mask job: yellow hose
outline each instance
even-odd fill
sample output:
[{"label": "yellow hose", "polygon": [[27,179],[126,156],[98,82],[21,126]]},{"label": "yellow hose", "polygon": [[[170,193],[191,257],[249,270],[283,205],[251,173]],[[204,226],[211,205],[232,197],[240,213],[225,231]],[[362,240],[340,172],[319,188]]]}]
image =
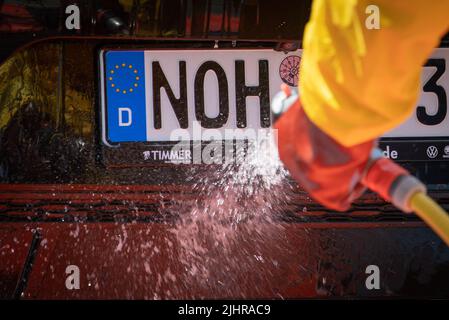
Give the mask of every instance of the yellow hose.
[{"label": "yellow hose", "polygon": [[410,202],[410,206],[415,213],[426,223],[430,226],[439,237],[449,246],[449,214],[444,210],[432,199],[426,194],[422,192],[416,192],[411,198]]}]

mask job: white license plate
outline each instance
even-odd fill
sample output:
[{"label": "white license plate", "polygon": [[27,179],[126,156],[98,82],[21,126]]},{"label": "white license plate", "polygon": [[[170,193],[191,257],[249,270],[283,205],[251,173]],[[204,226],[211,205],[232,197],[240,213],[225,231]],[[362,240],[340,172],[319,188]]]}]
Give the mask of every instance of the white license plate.
[{"label": "white license plate", "polygon": [[[153,142],[186,141],[195,140],[195,130],[201,130],[201,136],[222,137],[228,139],[238,138],[239,129],[264,129],[270,127],[270,100],[279,90],[281,83],[297,86],[301,50],[287,54],[270,50],[207,50],[105,50],[100,53],[102,124],[103,142],[108,145],[126,142]],[[385,135],[385,137],[449,137],[449,118],[447,109],[449,86],[449,73],[447,66],[449,59],[449,49],[437,49],[423,70],[422,77],[422,93],[416,109],[408,120],[399,127]]]},{"label": "white license plate", "polygon": [[135,142],[187,141],[195,139],[197,129],[201,130],[201,137],[215,137],[220,136],[227,139],[237,138],[238,129],[265,129],[270,127],[270,99],[278,92],[282,81],[296,87],[300,57],[299,51],[286,54],[270,50],[188,50],[126,51],[108,50],[101,53],[102,87],[103,140],[106,143]]}]

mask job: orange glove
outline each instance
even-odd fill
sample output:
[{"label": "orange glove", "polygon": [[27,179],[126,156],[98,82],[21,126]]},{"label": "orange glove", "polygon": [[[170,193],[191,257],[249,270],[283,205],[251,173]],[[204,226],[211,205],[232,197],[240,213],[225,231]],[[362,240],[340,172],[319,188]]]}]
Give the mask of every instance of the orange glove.
[{"label": "orange glove", "polygon": [[[278,142],[279,156],[295,180],[317,201],[329,208],[342,211],[347,210],[354,199],[360,196],[365,189],[361,182],[367,168],[371,153],[376,144],[374,140],[347,148],[340,144],[321,130],[310,121],[303,110],[299,99],[296,99],[286,111],[282,114],[273,127],[278,130]],[[286,97],[290,95],[289,87],[283,86],[283,90]]]}]

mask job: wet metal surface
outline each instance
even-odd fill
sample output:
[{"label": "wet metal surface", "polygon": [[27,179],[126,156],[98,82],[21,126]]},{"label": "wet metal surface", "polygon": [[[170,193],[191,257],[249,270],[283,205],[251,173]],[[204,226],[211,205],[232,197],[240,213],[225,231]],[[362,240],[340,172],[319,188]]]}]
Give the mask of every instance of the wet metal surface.
[{"label": "wet metal surface", "polygon": [[[260,227],[263,234],[256,236],[245,232],[239,235],[239,244],[225,249],[211,245],[201,259],[210,272],[206,278],[193,274],[182,262],[180,248],[176,238],[169,230],[171,226],[162,224],[116,224],[112,223],[78,224],[67,223],[27,224],[10,223],[1,227],[11,229],[19,237],[30,237],[29,227],[40,228],[42,239],[23,298],[151,298],[265,298],[398,296],[417,297],[448,297],[449,251],[427,228],[409,228],[387,227],[367,229],[363,228],[329,228],[325,229],[305,228],[299,224],[284,225],[282,234],[273,235],[273,226]],[[10,258],[2,261],[2,298],[7,297],[13,287],[11,283],[18,276],[3,267],[7,262],[17,264],[17,255],[12,255],[11,250],[19,251],[23,243],[6,248],[3,236],[1,255],[9,254]],[[366,267],[373,264],[378,265],[381,271],[381,289],[370,291],[365,288]],[[65,285],[67,275],[65,271],[68,265],[77,265],[80,269],[80,290],[68,290]]]}]

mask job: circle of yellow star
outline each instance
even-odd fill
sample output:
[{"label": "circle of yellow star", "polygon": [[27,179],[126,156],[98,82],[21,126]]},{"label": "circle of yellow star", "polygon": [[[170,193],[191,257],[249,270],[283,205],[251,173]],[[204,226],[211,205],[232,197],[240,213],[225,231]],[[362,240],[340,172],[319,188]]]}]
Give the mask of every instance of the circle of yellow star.
[{"label": "circle of yellow star", "polygon": [[[130,64],[128,65],[124,63],[120,64],[122,65],[115,65],[115,69],[125,68],[132,69],[134,74],[138,74],[138,70],[133,68],[134,67]],[[122,89],[117,87],[115,90],[118,93],[127,94],[128,92],[131,93],[135,91],[132,87],[127,90],[126,89],[122,90]],[[114,81],[114,77],[113,76],[109,76],[107,80],[111,82],[111,87],[114,88],[116,87],[116,83],[112,82]],[[138,82],[140,79],[139,75],[135,77],[135,82],[133,83],[133,87],[137,88],[138,86]],[[115,70],[111,69],[109,74],[113,75],[115,74]]]}]

